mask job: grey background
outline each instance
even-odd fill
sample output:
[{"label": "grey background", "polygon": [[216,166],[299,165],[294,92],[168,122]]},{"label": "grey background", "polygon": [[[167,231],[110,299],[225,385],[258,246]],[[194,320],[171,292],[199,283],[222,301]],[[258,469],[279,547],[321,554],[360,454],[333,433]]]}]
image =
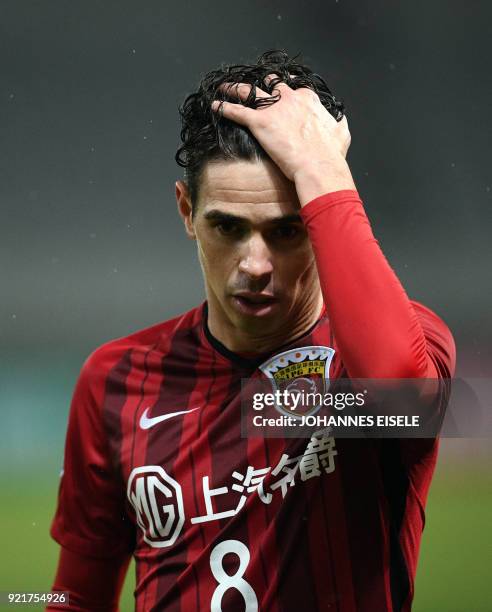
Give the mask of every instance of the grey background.
[{"label": "grey background", "polygon": [[296,1],[200,2],[57,1],[11,0],[0,2],[1,129],[0,168],[1,287],[0,306],[0,404],[12,436],[2,442],[1,460],[21,465],[32,457],[60,463],[69,396],[82,361],[96,345],[190,309],[203,299],[202,282],[193,244],[186,239],[175,209],[174,181],[182,175],[173,158],[180,139],[177,107],[198,82],[202,74],[222,62],[245,62],[267,49],[281,46],[292,54],[301,53],[346,103],[352,138],[349,162],[378,239],[410,295],[436,310],[449,323],[458,344],[458,375],[475,377],[490,376],[492,369],[490,312],[491,200],[490,151],[492,88],[490,77],[490,3],[435,0],[410,2],[335,0],[300,3]]}]

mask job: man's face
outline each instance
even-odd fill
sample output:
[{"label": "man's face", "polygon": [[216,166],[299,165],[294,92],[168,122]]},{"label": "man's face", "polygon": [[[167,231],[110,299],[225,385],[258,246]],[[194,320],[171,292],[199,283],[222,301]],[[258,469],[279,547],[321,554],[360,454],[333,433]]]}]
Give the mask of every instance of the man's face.
[{"label": "man's face", "polygon": [[220,322],[252,335],[264,336],[275,335],[287,325],[306,318],[319,299],[319,284],[312,248],[299,214],[299,205],[294,185],[286,179],[271,161],[210,161],[203,170],[195,214],[192,220],[189,208],[179,205],[189,235],[197,240],[199,258],[204,275],[210,312],[213,308]]}]

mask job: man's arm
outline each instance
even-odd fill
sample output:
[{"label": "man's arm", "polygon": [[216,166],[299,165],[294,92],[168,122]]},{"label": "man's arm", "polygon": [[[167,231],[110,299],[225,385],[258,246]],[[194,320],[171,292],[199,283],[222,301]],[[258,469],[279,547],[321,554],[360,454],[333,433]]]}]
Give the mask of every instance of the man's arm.
[{"label": "man's arm", "polygon": [[112,351],[102,347],[92,354],[83,366],[72,399],[65,446],[64,469],[60,484],[57,510],[51,526],[51,536],[62,546],[53,590],[68,591],[70,604],[59,609],[70,610],[74,612],[94,610],[109,611],[117,610],[118,600],[134,543],[134,527],[125,512],[125,493],[115,473],[109,450],[107,435],[103,422],[103,409],[107,377],[119,355],[119,351]]},{"label": "man's arm", "polygon": [[130,555],[119,557],[109,560],[84,556],[73,552],[61,546],[57,572],[51,591],[69,592],[69,607],[65,604],[50,604],[45,610],[69,610],[73,612],[116,612],[122,587],[131,557]]},{"label": "man's arm", "polygon": [[[428,353],[426,340],[417,316],[399,280],[388,263],[374,237],[345,158],[351,140],[346,118],[337,122],[323,106],[315,93],[307,88],[293,90],[282,82],[277,87],[281,100],[271,105],[254,109],[230,102],[213,102],[213,108],[222,112],[225,117],[247,127],[289,180],[294,181],[302,209],[301,214],[307,227],[316,258],[321,287],[334,333],[348,374],[354,378],[433,378],[439,374]],[[245,100],[251,87],[245,84],[228,89],[229,94]],[[269,95],[257,88],[257,96]]]},{"label": "man's arm", "polygon": [[352,190],[342,190],[327,194],[315,199],[302,209],[301,213],[313,245],[322,291],[339,349],[348,372],[352,378],[437,378],[437,372],[434,364],[427,352],[427,343],[417,314],[396,275],[388,263],[372,233],[370,225],[357,192]]}]

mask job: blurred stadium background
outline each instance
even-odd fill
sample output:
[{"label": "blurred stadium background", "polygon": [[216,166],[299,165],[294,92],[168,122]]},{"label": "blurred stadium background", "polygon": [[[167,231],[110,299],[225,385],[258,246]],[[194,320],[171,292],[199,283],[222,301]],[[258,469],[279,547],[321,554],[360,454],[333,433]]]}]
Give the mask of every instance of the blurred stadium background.
[{"label": "blurred stadium background", "polygon": [[[0,329],[0,402],[3,434],[0,448],[1,526],[0,590],[49,590],[59,548],[47,535],[55,503],[70,395],[83,359],[99,344],[177,314],[202,300],[200,273],[193,249],[184,236],[175,213],[173,182],[180,175],[173,159],[179,132],[177,106],[203,73],[223,61],[247,61],[268,48],[279,47],[304,56],[346,103],[353,139],[350,160],[355,179],[384,250],[410,294],[441,313],[454,332],[459,350],[458,375],[473,377],[491,377],[490,275],[491,245],[490,111],[492,87],[489,74],[491,3],[437,0],[406,3],[317,0],[305,5],[292,1],[233,3],[221,0],[204,9],[203,3],[129,2],[3,0],[0,4],[0,38],[2,145],[0,152],[1,270]],[[443,440],[440,462],[431,489],[417,581],[415,612],[490,611],[490,517],[492,509],[492,453],[489,439]],[[132,610],[133,571],[129,572],[121,609]]]}]

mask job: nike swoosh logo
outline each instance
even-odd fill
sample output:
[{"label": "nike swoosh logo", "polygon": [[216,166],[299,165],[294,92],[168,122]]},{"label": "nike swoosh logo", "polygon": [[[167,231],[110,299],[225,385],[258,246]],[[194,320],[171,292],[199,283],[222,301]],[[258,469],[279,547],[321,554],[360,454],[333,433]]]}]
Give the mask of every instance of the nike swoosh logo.
[{"label": "nike swoosh logo", "polygon": [[155,417],[148,417],[149,408],[147,407],[144,412],[141,416],[139,424],[141,428],[145,430],[150,428],[159,423],[176,416],[185,414],[190,413],[198,409],[199,407],[194,408],[189,410],[186,410],[170,413]]}]

